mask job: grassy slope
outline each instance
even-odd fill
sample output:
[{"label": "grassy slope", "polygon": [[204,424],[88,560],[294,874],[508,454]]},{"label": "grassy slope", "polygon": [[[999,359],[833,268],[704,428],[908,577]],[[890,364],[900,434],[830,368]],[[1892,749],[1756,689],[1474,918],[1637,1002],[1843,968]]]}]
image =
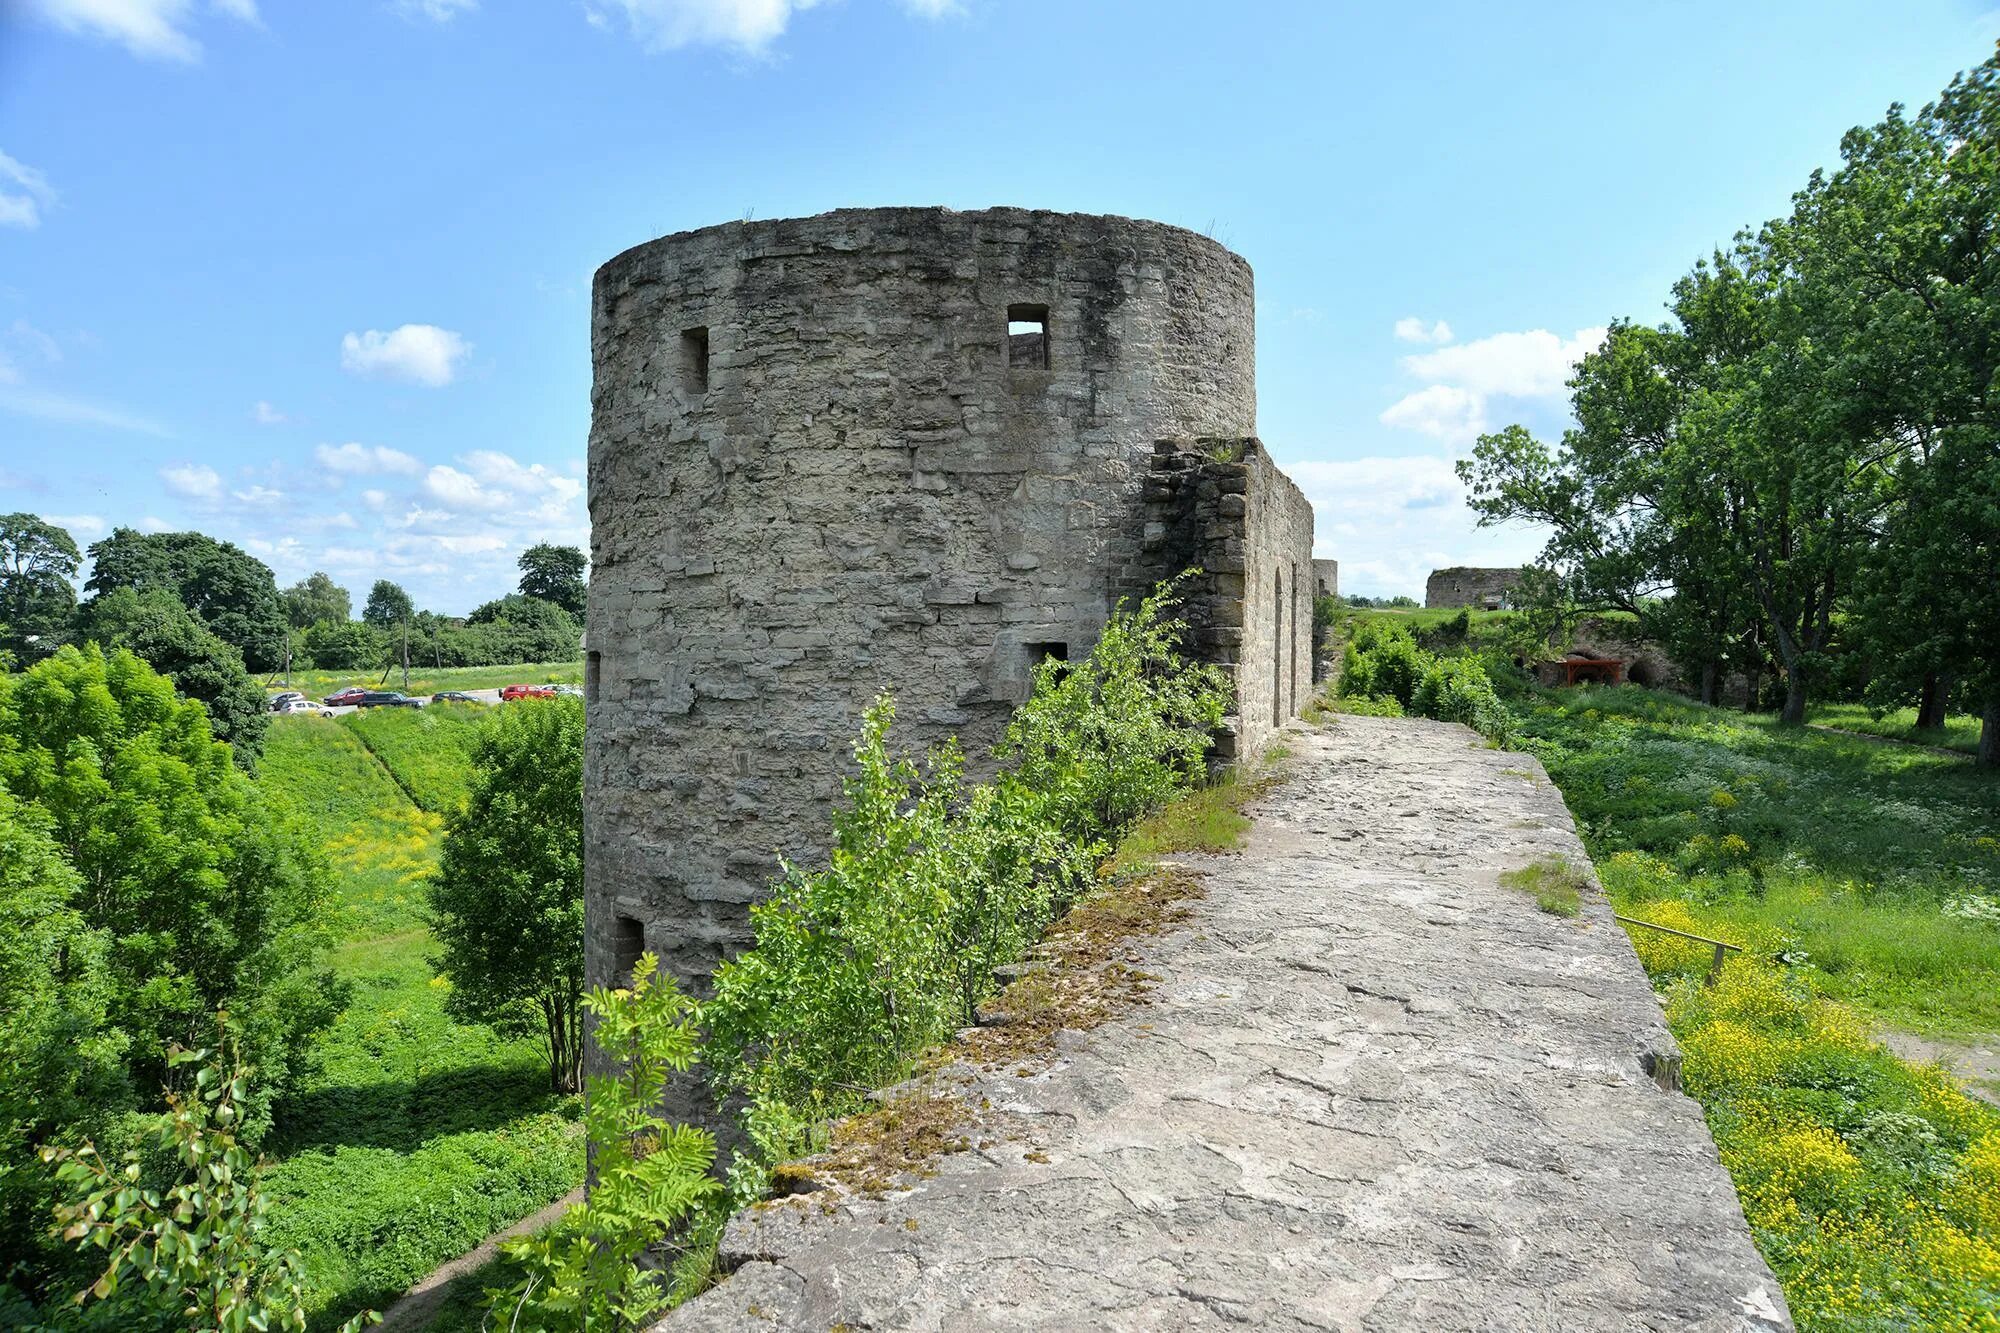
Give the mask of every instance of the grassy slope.
[{"label": "grassy slope", "polygon": [[[533,663],[479,667],[428,668],[414,662],[410,669],[408,693],[429,695],[438,691],[495,688],[515,683],[582,683],[584,666],[581,661],[553,663]],[[399,667],[391,670],[385,683],[381,671],[338,671],[304,670],[292,672],[288,682],[274,678],[267,688],[273,693],[290,688],[316,699],[347,686],[404,690],[402,671]]]},{"label": "grassy slope", "polygon": [[581,1179],[582,1159],[576,1104],[547,1093],[545,1065],[533,1045],[451,1022],[425,956],[431,944],[420,915],[422,877],[435,862],[441,818],[416,807],[350,726],[302,716],[274,719],[259,781],[318,820],[342,877],[335,969],[355,987],[351,1004],[323,1043],[321,1070],[282,1111],[267,1186],[273,1198],[272,1238],[300,1250],[306,1260],[316,1327],[329,1327],[355,1308],[383,1305],[419,1276],[570,1189]]},{"label": "grassy slope", "polygon": [[1822,704],[1811,708],[1810,719],[1812,723],[1960,751],[1967,754],[1976,753],[1980,729],[1979,718],[1968,715],[1951,715],[1942,730],[1919,731],[1915,726],[1916,709],[1905,708],[1874,716],[1865,705],[1857,704]]},{"label": "grassy slope", "polygon": [[340,723],[359,737],[411,801],[426,813],[446,815],[463,805],[469,792],[471,755],[480,726],[491,714],[489,705],[444,703],[422,709],[386,708],[359,711],[341,716]]},{"label": "grassy slope", "polygon": [[1550,695],[1525,726],[1579,820],[1612,896],[1629,909],[1663,897],[1686,900],[1727,936],[1805,956],[1827,993],[1894,1025],[1936,1035],[2000,1032],[2000,924],[1948,914],[1946,907],[2000,890],[2000,784],[1951,757],[1811,731],[1787,731],[1766,718],[1704,708],[1670,696],[1631,688]]}]

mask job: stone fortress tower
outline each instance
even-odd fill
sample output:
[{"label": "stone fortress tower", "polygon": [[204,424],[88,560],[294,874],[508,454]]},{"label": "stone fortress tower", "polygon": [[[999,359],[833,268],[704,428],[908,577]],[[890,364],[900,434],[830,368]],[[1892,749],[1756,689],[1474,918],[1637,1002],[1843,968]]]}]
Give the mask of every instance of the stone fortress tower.
[{"label": "stone fortress tower", "polygon": [[1195,563],[1208,571],[1188,597],[1199,651],[1231,669],[1239,695],[1224,753],[1249,751],[1304,703],[1311,682],[1312,510],[1255,440],[1254,296],[1249,265],[1213,241],[1157,222],[1012,209],[893,208],[724,225],[664,237],[615,257],[595,275],[589,493],[593,538],[587,669],[590,722],[586,754],[587,964],[592,985],[614,980],[644,948],[694,985],[748,939],[748,906],[765,894],[783,856],[811,865],[826,856],[831,811],[863,708],[883,691],[897,698],[897,743],[916,748],[956,734],[975,763],[1000,734],[1039,660],[1087,653],[1115,602]]}]

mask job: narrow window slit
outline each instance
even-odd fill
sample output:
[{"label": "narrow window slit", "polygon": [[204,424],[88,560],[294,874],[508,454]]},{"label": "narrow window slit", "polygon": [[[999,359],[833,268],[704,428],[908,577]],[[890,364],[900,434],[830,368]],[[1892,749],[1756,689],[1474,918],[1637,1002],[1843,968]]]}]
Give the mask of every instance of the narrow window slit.
[{"label": "narrow window slit", "polygon": [[1010,368],[1045,370],[1049,367],[1048,309],[1045,305],[1013,304],[1008,306],[1008,361]]},{"label": "narrow window slit", "polygon": [[706,393],[709,387],[709,331],[705,326],[684,330],[681,335],[683,385],[688,393]]},{"label": "narrow window slit", "polygon": [[621,915],[614,918],[613,961],[614,970],[613,981],[614,988],[628,987],[631,983],[634,969],[645,949],[644,924],[638,919]]}]

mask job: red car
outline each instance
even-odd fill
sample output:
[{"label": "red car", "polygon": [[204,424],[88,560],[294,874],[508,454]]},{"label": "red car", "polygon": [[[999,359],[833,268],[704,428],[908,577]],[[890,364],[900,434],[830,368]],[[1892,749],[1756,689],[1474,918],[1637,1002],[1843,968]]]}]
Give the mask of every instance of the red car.
[{"label": "red car", "polygon": [[553,698],[556,692],[552,686],[517,684],[502,688],[500,696],[503,701],[511,701],[523,699],[534,699]]},{"label": "red car", "polygon": [[342,706],[358,704],[367,692],[363,687],[349,687],[336,693],[328,695],[324,698],[323,703],[330,706]]}]

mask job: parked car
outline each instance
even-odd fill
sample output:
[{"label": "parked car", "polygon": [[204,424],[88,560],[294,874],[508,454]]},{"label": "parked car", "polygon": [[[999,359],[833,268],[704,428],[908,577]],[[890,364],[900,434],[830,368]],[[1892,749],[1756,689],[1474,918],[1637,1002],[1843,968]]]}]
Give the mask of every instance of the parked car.
[{"label": "parked car", "polygon": [[544,685],[517,684],[503,687],[500,698],[504,701],[511,701],[523,699],[544,699],[554,697],[556,691],[554,687]]},{"label": "parked car", "polygon": [[584,691],[581,686],[570,684],[559,684],[554,687],[554,693],[560,696],[573,697],[580,699],[584,697]]},{"label": "parked car", "polygon": [[444,691],[435,693],[431,697],[431,703],[450,702],[477,703],[482,701],[475,695],[462,691]]},{"label": "parked car", "polygon": [[301,695],[285,700],[273,708],[274,713],[285,714],[306,714],[330,717],[334,715],[332,709],[308,699]]},{"label": "parked car", "polygon": [[327,695],[323,702],[331,706],[345,706],[358,704],[368,691],[361,687],[347,687],[335,693]]},{"label": "parked car", "polygon": [[293,691],[286,691],[274,695],[269,698],[268,705],[270,711],[277,713],[292,711],[287,706],[295,702],[304,700],[305,696],[301,692]]},{"label": "parked car", "polygon": [[423,707],[423,700],[392,691],[364,691],[355,703],[356,708],[365,708],[385,706]]}]

